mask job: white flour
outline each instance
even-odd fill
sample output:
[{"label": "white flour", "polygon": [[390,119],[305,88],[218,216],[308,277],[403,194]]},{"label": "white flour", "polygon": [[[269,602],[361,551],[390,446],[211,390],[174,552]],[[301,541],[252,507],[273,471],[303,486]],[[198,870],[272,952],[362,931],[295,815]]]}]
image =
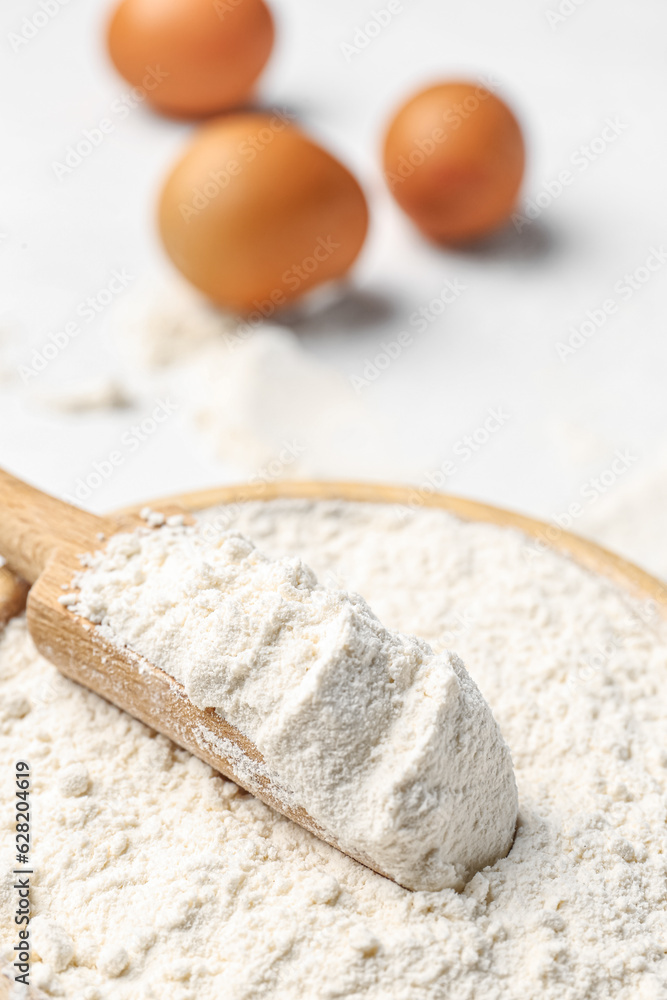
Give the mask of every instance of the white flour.
[{"label": "white flour", "polygon": [[416,479],[436,463],[438,455],[423,451],[412,435],[406,436],[400,419],[393,410],[378,407],[365,393],[355,393],[345,373],[322,361],[288,327],[271,322],[247,322],[213,308],[184,284],[172,281],[165,287],[138,288],[123,301],[115,322],[117,343],[128,364],[123,380],[148,401],[165,392],[177,399],[183,416],[216,459],[229,463],[243,479],[311,478]]},{"label": "white flour", "polygon": [[385,629],[361,596],[319,586],[313,572],[298,558],[269,559],[237,532],[203,533],[197,526],[167,525],[114,536],[104,550],[86,558],[88,569],[77,575],[77,591],[60,599],[76,613],[97,624],[101,632],[118,645],[127,645],[178,680],[198,709],[213,708],[255,744],[283,801],[304,809],[344,850],[411,889],[461,888],[473,874],[507,854],[514,836],[518,800],[510,756],[488,708],[458,657],[447,652],[436,656],[424,641]]},{"label": "white flour", "polygon": [[[30,760],[34,777],[35,949],[40,957],[32,976],[50,995],[91,1000],[224,1000],[349,998],[357,1000],[662,1000],[667,994],[667,825],[667,648],[664,628],[650,605],[636,605],[617,589],[556,556],[536,553],[521,535],[487,526],[462,524],[440,512],[423,510],[402,522],[391,509],[354,505],[281,503],[245,506],[232,526],[254,540],[268,555],[302,555],[325,584],[360,591],[387,626],[423,636],[437,650],[456,647],[492,708],[513,754],[520,799],[520,828],[509,856],[473,878],[463,891],[409,892],[344,857],[212,773],[209,768],[95,696],[65,680],[34,652],[21,621],[10,625],[0,648],[2,782],[10,797],[11,762],[20,756]],[[0,933],[4,957],[9,959],[14,935],[3,922]],[[5,912],[13,877],[3,875],[0,904]],[[11,815],[2,810],[2,843],[11,837]]]},{"label": "white flour", "polygon": [[113,410],[129,408],[132,404],[132,398],[120,381],[108,375],[89,378],[85,380],[61,386],[57,388],[35,393],[36,400],[45,404],[54,410],[62,413],[75,414],[91,413],[100,410]]}]

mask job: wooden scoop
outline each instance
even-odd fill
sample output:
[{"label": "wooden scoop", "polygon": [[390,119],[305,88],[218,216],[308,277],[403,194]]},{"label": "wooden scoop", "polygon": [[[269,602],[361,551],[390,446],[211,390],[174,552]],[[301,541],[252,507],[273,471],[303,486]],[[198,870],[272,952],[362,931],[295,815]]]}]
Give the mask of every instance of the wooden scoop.
[{"label": "wooden scoop", "polygon": [[[72,578],[81,567],[77,554],[101,548],[111,534],[143,524],[134,508],[118,517],[98,518],[31,488],[0,470],[0,553],[16,573],[33,584],[28,603],[28,625],[39,651],[63,672],[168,737],[307,830],[338,849],[339,845],[302,810],[291,809],[283,794],[263,772],[263,757],[250,741],[211,710],[203,711],[193,706],[179,682],[129,649],[121,650],[107,642],[92,625],[74,616],[58,599],[72,588]],[[560,552],[591,572],[611,579],[634,598],[653,601],[660,616],[667,616],[667,585],[594,543],[540,521],[471,500],[439,494],[422,495],[418,506],[440,508],[463,520],[492,524],[521,531],[535,543],[531,552],[537,557],[543,548]],[[198,511],[213,507],[276,499],[338,500],[394,505],[408,509],[414,506],[414,492],[408,488],[371,484],[280,481],[218,488],[151,502],[152,508],[161,512]],[[22,601],[15,592],[16,582],[5,569],[7,592],[16,611]],[[371,859],[355,855],[355,859],[377,871]]]},{"label": "wooden scoop", "polygon": [[[32,585],[27,604],[28,627],[38,651],[68,677],[75,680],[169,738],[319,838],[340,850],[339,844],[302,809],[292,807],[286,799],[289,793],[272,782],[259,751],[245,736],[222,719],[213,709],[202,710],[194,706],[180,683],[131,649],[118,647],[106,640],[95,626],[73,614],[59,599],[73,590],[73,576],[82,569],[79,555],[101,549],[110,535],[148,525],[134,513],[115,518],[96,516],[40,492],[0,469],[0,551],[10,569]],[[369,857],[353,855],[356,860],[378,872],[378,868]],[[183,512],[162,503],[159,510],[166,515]]]},{"label": "wooden scoop", "polygon": [[24,581],[14,575],[6,566],[1,566],[0,571],[0,628],[24,609],[26,605],[28,586]]}]

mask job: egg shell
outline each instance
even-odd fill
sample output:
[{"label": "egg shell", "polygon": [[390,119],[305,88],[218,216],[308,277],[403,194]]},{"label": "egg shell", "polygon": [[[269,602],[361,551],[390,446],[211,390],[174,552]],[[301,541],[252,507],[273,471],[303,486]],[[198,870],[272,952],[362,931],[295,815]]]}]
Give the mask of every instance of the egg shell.
[{"label": "egg shell", "polygon": [[252,94],[255,83],[268,59],[274,43],[274,21],[264,0],[122,0],[113,14],[108,31],[108,49],[116,68],[132,85],[143,89],[149,102],[157,109],[169,115],[188,117],[198,117],[237,107],[246,102]]},{"label": "egg shell", "polygon": [[159,229],[167,253],[186,278],[212,300],[232,310],[247,313],[264,306],[274,312],[321,284],[346,274],[362,247],[368,227],[368,211],[365,197],[356,179],[342,164],[293,125],[284,111],[273,115],[248,114],[225,117],[200,128],[166,181],[159,203]]},{"label": "egg shell", "polygon": [[486,88],[475,83],[451,82],[434,86],[420,92],[399,109],[389,126],[384,143],[383,165],[386,180],[396,201],[428,237],[444,243],[458,243],[481,237],[501,226],[510,216],[516,204],[525,166],[525,146],[519,123],[507,104]]}]

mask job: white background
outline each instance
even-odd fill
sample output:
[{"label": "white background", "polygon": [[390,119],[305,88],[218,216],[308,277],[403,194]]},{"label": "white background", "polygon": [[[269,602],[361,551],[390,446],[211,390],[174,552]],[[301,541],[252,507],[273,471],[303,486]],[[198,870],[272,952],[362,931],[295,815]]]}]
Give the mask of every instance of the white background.
[{"label": "white background", "polygon": [[[606,297],[620,298],[612,286],[667,241],[665,184],[667,137],[667,8],[661,0],[561,2],[566,15],[553,24],[558,0],[404,1],[402,10],[364,49],[351,55],[342,51],[382,2],[274,0],[279,42],[261,86],[261,103],[295,110],[303,124],[355,171],[370,196],[373,226],[348,298],[294,324],[305,349],[350,376],[404,328],[411,313],[434,297],[449,278],[467,289],[367,391],[377,407],[399,418],[402,442],[446,460],[456,441],[482,423],[489,407],[505,406],[508,424],[447,484],[451,490],[550,518],[579,498],[588,478],[609,467],[618,448],[631,450],[638,468],[653,460],[663,445],[667,411],[666,264],[566,363],[555,349]],[[71,0],[17,52],[10,36],[41,8],[36,0],[3,0],[0,25],[3,156],[0,161],[0,250],[5,381],[0,382],[0,465],[62,496],[128,426],[128,413],[110,411],[78,417],[57,415],[39,402],[40,392],[84,375],[111,372],[118,365],[105,314],[93,323],[38,377],[25,386],[15,371],[48,336],[73,318],[79,303],[106,285],[114,269],[127,269],[136,284],[172,274],[154,233],[154,206],[159,185],[193,126],[162,119],[141,105],[122,122],[109,109],[126,88],[105,55],[104,31],[109,5],[101,0]],[[513,228],[481,247],[455,253],[426,244],[391,202],[378,167],[382,132],[392,109],[421,85],[450,76],[494,79],[524,124],[530,158],[522,201],[533,199],[566,168],[574,182],[519,234]],[[218,463],[191,439],[192,430],[173,420],[95,496],[90,505],[100,510],[156,495],[243,478],[238,469]],[[52,164],[105,116],[114,119],[114,131],[72,174],[58,180]],[[577,151],[600,135],[610,117],[622,124],[620,135],[584,170],[576,166]]]}]

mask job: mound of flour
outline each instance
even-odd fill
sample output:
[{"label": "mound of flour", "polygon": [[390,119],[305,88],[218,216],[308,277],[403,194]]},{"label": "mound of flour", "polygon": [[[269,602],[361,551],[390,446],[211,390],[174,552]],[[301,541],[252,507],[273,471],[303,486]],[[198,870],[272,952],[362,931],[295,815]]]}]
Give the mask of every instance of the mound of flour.
[{"label": "mound of flour", "polygon": [[60,599],[76,613],[96,624],[114,643],[128,646],[181,682],[193,703],[201,709],[212,708],[256,744],[275,787],[288,790],[290,804],[302,808],[346,851],[411,889],[461,888],[471,876],[507,853],[513,840],[517,813],[517,794],[510,756],[491,713],[459,659],[448,652],[436,656],[428,645],[414,637],[385,629],[361,596],[319,586],[311,569],[298,558],[269,559],[239,532],[203,532],[196,526],[167,524],[113,536],[104,550],[86,558],[87,569],[76,577],[77,592]]},{"label": "mound of flour", "polygon": [[[4,800],[11,796],[11,764],[20,757],[30,760],[33,777],[35,893],[33,981],[44,994],[76,1000],[247,1000],[387,1000],[663,1000],[667,990],[667,648],[665,627],[650,604],[632,602],[622,591],[558,556],[542,552],[517,532],[459,522],[442,512],[422,510],[403,518],[390,508],[348,504],[282,502],[242,506],[234,519],[219,511],[209,517],[250,537],[268,556],[303,556],[325,585],[361,592],[387,627],[423,636],[437,652],[456,647],[492,708],[513,755],[520,805],[518,835],[508,856],[473,877],[462,891],[410,892],[353,862],[242,792],[199,761],[96,696],[66,680],[35,653],[22,620],[9,624],[0,643],[0,752]],[[10,913],[12,859],[3,855],[0,908]],[[9,965],[15,941],[10,923],[0,922],[0,954]],[[10,843],[12,815],[0,810],[2,843]]]},{"label": "mound of flour", "polygon": [[187,284],[171,276],[168,282],[140,282],[121,302],[112,322],[115,343],[124,362],[123,385],[131,386],[130,394],[149,403],[164,392],[179,403],[179,412],[201,441],[206,453],[231,466],[234,476],[252,480],[284,478],[419,479],[425,468],[435,467],[439,455],[405,432],[404,423],[394,409],[354,390],[347,375],[317,355],[305,339],[284,325],[266,321],[246,321],[211,306]]}]

